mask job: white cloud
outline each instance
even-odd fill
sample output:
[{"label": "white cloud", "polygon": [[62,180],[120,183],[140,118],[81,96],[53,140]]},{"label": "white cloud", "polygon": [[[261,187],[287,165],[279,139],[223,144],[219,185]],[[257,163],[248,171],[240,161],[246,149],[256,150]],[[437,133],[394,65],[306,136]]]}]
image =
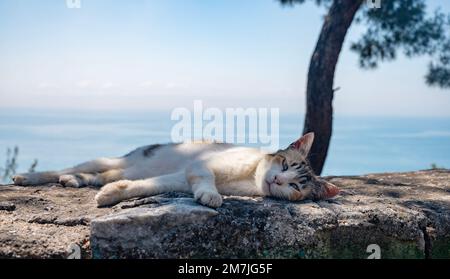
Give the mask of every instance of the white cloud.
[{"label": "white cloud", "polygon": [[105,82],[101,87],[103,89],[109,89],[116,88],[120,85],[115,83],[114,83],[107,81],[109,82]]},{"label": "white cloud", "polygon": [[82,88],[87,88],[92,86],[93,84],[93,82],[89,80],[80,80],[82,81],[78,81],[76,84],[77,87]]},{"label": "white cloud", "polygon": [[169,82],[168,82],[165,87],[168,89],[186,89],[190,87],[189,85],[185,83]]},{"label": "white cloud", "polygon": [[42,82],[37,85],[37,87],[40,89],[54,89],[58,88],[58,85],[54,83],[46,82]]},{"label": "white cloud", "polygon": [[155,86],[155,82],[154,81],[150,81],[150,80],[148,81],[144,81],[139,84],[139,86],[145,88],[149,88]]}]

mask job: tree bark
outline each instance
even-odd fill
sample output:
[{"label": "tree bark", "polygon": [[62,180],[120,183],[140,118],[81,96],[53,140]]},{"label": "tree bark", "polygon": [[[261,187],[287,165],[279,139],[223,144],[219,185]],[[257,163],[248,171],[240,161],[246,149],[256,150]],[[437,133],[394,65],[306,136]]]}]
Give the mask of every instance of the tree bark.
[{"label": "tree bark", "polygon": [[335,71],[339,56],[348,30],[353,20],[356,13],[364,0],[334,0],[324,21],[318,41],[310,62],[307,87],[307,104],[304,128],[304,133],[315,132],[315,140],[309,155],[309,160],[313,169],[316,174],[320,175],[322,171],[328,151],[332,130],[333,111],[332,102],[334,93],[333,87]]}]

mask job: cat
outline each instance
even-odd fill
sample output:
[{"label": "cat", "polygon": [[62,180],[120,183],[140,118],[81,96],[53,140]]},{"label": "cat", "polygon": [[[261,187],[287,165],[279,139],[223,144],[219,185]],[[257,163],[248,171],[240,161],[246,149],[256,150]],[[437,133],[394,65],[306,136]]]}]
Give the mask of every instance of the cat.
[{"label": "cat", "polygon": [[231,144],[200,142],[174,144],[152,145],[141,147],[122,157],[116,158],[102,158],[87,162],[61,171],[19,174],[13,177],[14,184],[24,186],[51,183],[59,183],[66,187],[103,186],[95,197],[98,207],[114,205],[124,200],[140,197],[145,197],[173,191],[192,193],[196,201],[206,206],[214,208],[220,207],[223,202],[222,195],[247,196],[268,196],[295,201],[309,199],[313,200],[328,199],[340,193],[338,187],[316,176],[306,160],[314,139],[314,133],[308,133],[287,147],[274,153],[264,152],[256,148],[240,147]]}]

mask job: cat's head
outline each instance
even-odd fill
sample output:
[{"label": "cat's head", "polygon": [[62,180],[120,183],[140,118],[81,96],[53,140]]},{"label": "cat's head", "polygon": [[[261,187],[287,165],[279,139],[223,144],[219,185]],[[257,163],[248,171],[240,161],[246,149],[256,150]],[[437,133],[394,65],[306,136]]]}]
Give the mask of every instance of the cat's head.
[{"label": "cat's head", "polygon": [[255,178],[258,185],[267,196],[272,196],[290,200],[301,200],[308,199],[317,200],[331,198],[339,193],[339,188],[315,175],[308,162],[307,157],[314,140],[314,133],[308,133],[293,143],[288,147],[271,154],[267,154],[257,167]]}]

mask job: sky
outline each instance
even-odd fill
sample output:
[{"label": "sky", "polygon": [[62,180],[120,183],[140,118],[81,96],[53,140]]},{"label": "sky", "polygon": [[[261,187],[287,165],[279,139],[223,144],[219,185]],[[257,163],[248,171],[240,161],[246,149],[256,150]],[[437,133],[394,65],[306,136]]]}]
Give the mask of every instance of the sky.
[{"label": "sky", "polygon": [[[0,0],[0,109],[127,110],[171,110],[177,107],[192,107],[194,99],[202,100],[208,107],[279,107],[281,113],[304,112],[306,80],[309,61],[320,30],[325,9],[309,3],[292,7],[282,7],[276,0],[121,0],[81,0],[81,9],[68,9],[65,0]],[[450,91],[429,87],[423,82],[429,60],[425,58],[406,59],[401,56],[393,62],[385,63],[375,70],[363,70],[358,67],[358,56],[349,50],[349,44],[357,39],[364,27],[354,26],[350,30],[338,65],[335,86],[341,88],[335,95],[335,114],[340,115],[353,115],[423,117],[450,116]],[[441,5],[444,11],[450,12],[450,1],[444,0],[429,1],[431,10]]]}]

